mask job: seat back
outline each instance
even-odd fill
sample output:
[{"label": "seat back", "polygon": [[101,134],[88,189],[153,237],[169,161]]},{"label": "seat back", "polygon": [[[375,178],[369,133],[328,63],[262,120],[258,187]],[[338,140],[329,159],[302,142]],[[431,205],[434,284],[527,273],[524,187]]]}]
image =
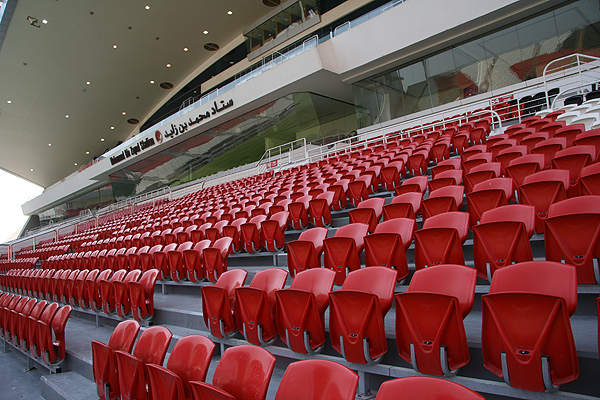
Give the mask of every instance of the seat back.
[{"label": "seat back", "polygon": [[291,363],[287,368],[277,389],[275,400],[298,400],[302,399],[325,400],[351,400],[355,398],[358,381],[358,375],[347,367],[333,361],[316,359],[314,360],[304,360]]},{"label": "seat back", "polygon": [[445,400],[485,400],[485,398],[472,390],[454,382],[443,379],[421,376],[401,378],[386,381],[380,386],[375,400],[405,400],[403,399],[437,400],[442,398]]},{"label": "seat back", "polygon": [[[192,395],[197,399],[228,398],[227,395],[236,400],[265,400],[275,363],[275,357],[265,349],[250,345],[239,345],[226,349],[216,367],[213,378],[213,384],[217,390],[209,385],[196,382],[191,383]],[[223,397],[211,397],[215,392]]]},{"label": "seat back", "polygon": [[319,268],[321,265],[321,255],[323,252],[323,240],[327,237],[328,229],[323,227],[316,227],[302,232],[297,240],[293,241],[287,243],[288,263],[289,273],[293,278],[298,272],[312,268]]}]

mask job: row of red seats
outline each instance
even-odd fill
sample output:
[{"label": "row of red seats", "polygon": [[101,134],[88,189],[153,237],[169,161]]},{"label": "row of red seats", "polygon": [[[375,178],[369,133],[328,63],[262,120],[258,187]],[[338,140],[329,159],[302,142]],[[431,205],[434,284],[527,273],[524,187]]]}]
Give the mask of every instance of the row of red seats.
[{"label": "row of red seats", "polygon": [[39,261],[39,257],[33,257],[31,258],[22,258],[11,260],[0,260],[0,272],[6,272],[11,269],[29,269],[34,268]]},{"label": "row of red seats", "polygon": [[[162,367],[172,336],[171,332],[163,327],[152,327],[144,330],[133,348],[140,327],[133,321],[123,321],[116,327],[107,344],[97,341],[92,341],[93,359],[93,372],[100,400],[113,400],[118,397],[125,398],[164,400],[207,399],[238,400],[265,400],[276,361],[275,357],[266,350],[256,346],[240,345],[226,349],[216,367],[211,384],[205,382],[215,345],[210,339],[200,335],[186,336],[178,340],[170,354],[166,367]],[[316,400],[351,400],[355,398],[359,376],[347,367],[333,361],[313,359],[294,362],[288,366],[277,388],[275,400],[311,399]],[[419,398],[433,399],[442,394],[449,399],[484,399],[480,395],[458,384],[434,378],[422,377],[393,379],[382,384],[377,396],[378,400],[398,399],[399,389],[404,398],[412,398],[418,393]]]},{"label": "row of red seats", "polygon": [[103,312],[108,315],[116,314],[123,319],[131,315],[137,321],[151,319],[154,312],[154,290],[159,271],[155,269],[150,269],[144,272],[137,269],[131,271],[119,270],[114,272],[109,269],[101,271],[97,269],[91,270],[51,270],[12,270],[6,275],[0,277],[0,283],[5,290],[27,296],[34,297],[83,309],[90,309],[95,312]]},{"label": "row of red seats", "polygon": [[16,348],[20,349],[29,356],[44,363],[49,366],[57,366],[65,359],[65,327],[71,312],[71,306],[59,307],[57,303],[49,303],[45,300],[38,301],[37,299],[3,292],[0,296],[0,334],[4,340]]},{"label": "row of red seats", "polygon": [[[320,268],[310,269],[298,274],[289,289],[282,289],[288,273],[280,269],[268,269],[257,273],[249,286],[243,287],[247,273],[242,270],[230,271],[222,275],[216,285],[202,287],[204,321],[214,337],[232,337],[238,329],[251,344],[262,345],[272,343],[278,335],[292,351],[311,354],[320,352],[325,342],[325,311],[329,305],[329,334],[332,345],[348,362],[377,364],[388,350],[384,319],[395,298],[396,322],[396,341],[400,356],[412,365],[415,370],[426,374],[452,376],[470,360],[463,320],[473,307],[476,276],[475,269],[459,265],[446,264],[431,267],[415,272],[407,292],[394,295],[396,271],[381,267],[372,267],[350,272],[341,290],[332,291],[334,275],[330,270]],[[578,375],[578,361],[569,318],[574,313],[577,302],[576,270],[573,266],[553,262],[542,261],[515,264],[497,271],[488,295],[483,296],[482,347],[486,368],[505,379],[510,386],[537,391],[556,391],[556,386],[576,379]]]}]

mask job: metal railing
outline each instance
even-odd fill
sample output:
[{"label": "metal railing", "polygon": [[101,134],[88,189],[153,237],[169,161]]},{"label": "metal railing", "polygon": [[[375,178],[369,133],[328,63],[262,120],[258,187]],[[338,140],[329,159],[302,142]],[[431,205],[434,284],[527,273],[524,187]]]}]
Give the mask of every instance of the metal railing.
[{"label": "metal railing", "polygon": [[[576,94],[585,94],[585,88],[600,82],[600,58],[592,56],[577,53],[556,59],[547,64],[543,72],[544,86],[545,92],[546,108],[554,108],[557,101]],[[548,89],[548,83],[559,78],[556,78],[569,75],[573,76],[576,75],[578,79],[573,82],[570,86],[564,87],[562,92],[551,101]]]},{"label": "metal railing", "polygon": [[257,164],[259,168],[259,174],[275,168],[279,169],[283,167],[308,158],[307,145],[306,138],[302,138],[271,148],[267,149]]}]

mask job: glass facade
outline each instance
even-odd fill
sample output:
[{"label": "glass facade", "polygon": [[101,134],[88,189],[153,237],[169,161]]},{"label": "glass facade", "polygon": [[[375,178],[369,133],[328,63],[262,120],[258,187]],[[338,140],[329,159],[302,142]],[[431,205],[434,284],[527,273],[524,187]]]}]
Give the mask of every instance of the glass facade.
[{"label": "glass facade", "polygon": [[600,9],[598,0],[581,0],[563,7],[466,43],[451,48],[420,61],[358,82],[353,85],[354,96],[361,127],[386,121],[524,81],[542,76],[544,67],[552,60],[575,53],[600,56]]}]

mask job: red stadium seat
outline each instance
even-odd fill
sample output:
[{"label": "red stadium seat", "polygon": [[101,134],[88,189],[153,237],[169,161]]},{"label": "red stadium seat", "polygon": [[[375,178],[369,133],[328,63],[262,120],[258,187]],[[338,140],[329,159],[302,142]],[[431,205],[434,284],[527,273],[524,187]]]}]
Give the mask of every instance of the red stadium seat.
[{"label": "red stadium seat", "polygon": [[323,240],[324,249],[324,267],[331,269],[336,273],[335,284],[342,285],[348,272],[359,269],[361,265],[360,255],[364,248],[364,238],[368,233],[368,225],[359,223],[354,224],[349,224],[342,227],[338,228],[334,236]]},{"label": "red stadium seat", "polygon": [[416,217],[421,211],[421,207],[423,196],[423,194],[418,192],[411,192],[395,196],[389,204],[383,206],[382,212],[384,221],[396,218],[409,218],[416,219]]},{"label": "red stadium seat", "polygon": [[485,367],[493,373],[504,378],[505,382],[512,387],[541,392],[547,391],[554,392],[558,385],[572,381],[579,375],[578,360],[569,318],[575,310],[577,303],[577,284],[576,269],[570,265],[545,261],[519,263],[497,270],[490,286],[489,294],[482,296],[482,348]]},{"label": "red stadium seat", "polygon": [[312,198],[309,194],[298,198],[293,202],[288,205],[288,210],[290,213],[290,224],[293,229],[304,229],[308,226],[309,222],[308,212],[309,208],[309,203]]},{"label": "red stadium seat", "polygon": [[138,282],[130,282],[128,286],[131,308],[131,314],[136,321],[149,320],[154,315],[154,291],[159,272],[157,269],[150,269],[142,273],[141,277]]},{"label": "red stadium seat", "polygon": [[280,337],[292,351],[305,354],[316,354],[320,353],[326,340],[325,333],[324,314],[329,304],[329,293],[333,287],[335,276],[333,271],[322,268],[313,268],[298,273],[294,279],[290,288],[275,291],[277,304],[276,309],[276,325]]},{"label": "red stadium seat", "polygon": [[243,286],[247,276],[247,271],[240,269],[223,272],[214,286],[201,286],[203,316],[205,324],[210,330],[213,336],[221,338],[229,337],[233,335],[237,332],[237,327],[233,316],[233,312],[235,297],[235,288]]},{"label": "red stadium seat", "polygon": [[275,214],[274,214],[267,220],[261,222],[260,229],[260,234],[262,238],[263,246],[267,251],[281,251],[285,246],[285,238],[284,233],[288,225],[289,213],[288,211],[281,211]]},{"label": "red stadium seat", "polygon": [[379,267],[370,267],[351,272],[347,277],[341,290],[330,292],[330,305],[329,324],[330,338],[334,349],[350,362],[375,365],[379,362],[388,349],[384,323],[384,318],[391,307],[398,272],[389,268]]},{"label": "red stadium seat", "polygon": [[581,133],[576,136],[574,143],[574,145],[578,146],[585,145],[591,145],[595,147],[596,155],[596,159],[592,162],[596,162],[600,161],[600,129],[593,129]]},{"label": "red stadium seat", "polygon": [[502,176],[502,167],[501,163],[497,162],[489,162],[473,167],[465,176],[464,180],[465,192],[470,194],[473,190],[473,187],[477,184],[492,178],[497,178]]},{"label": "red stadium seat", "polygon": [[66,354],[65,335],[65,328],[71,312],[71,306],[67,305],[57,310],[50,324],[42,320],[37,320],[37,342],[39,351],[43,360],[46,365],[59,365],[64,359]]},{"label": "red stadium seat", "polygon": [[377,197],[362,201],[357,207],[358,208],[353,209],[348,212],[350,223],[360,223],[367,224],[369,227],[368,231],[373,232],[378,223],[381,218],[383,207],[385,203],[385,199],[378,197]]},{"label": "red stadium seat", "polygon": [[283,288],[288,275],[287,271],[277,268],[265,269],[255,275],[249,287],[239,287],[235,289],[235,317],[238,328],[243,334],[247,341],[256,345],[266,345],[271,343],[277,338],[277,331],[274,321],[275,303],[276,305],[275,291]]},{"label": "red stadium seat", "polygon": [[118,379],[116,361],[114,354],[115,350],[130,353],[132,349],[140,328],[139,322],[128,320],[119,323],[113,331],[107,345],[94,339],[91,343],[92,349],[92,356],[93,374],[98,394],[101,400],[113,400],[119,397]]},{"label": "red stadium seat", "polygon": [[309,217],[310,221],[314,226],[318,227],[331,226],[331,210],[334,203],[335,194],[330,191],[326,191],[316,196],[316,197],[309,201]]},{"label": "red stadium seat", "polygon": [[407,292],[395,294],[396,314],[396,340],[400,356],[412,365],[417,372],[433,375],[455,376],[459,368],[470,362],[469,351],[463,320],[473,307],[477,274],[474,269],[461,265],[446,264],[433,266],[415,272],[412,278]]},{"label": "red stadium seat", "polygon": [[535,207],[527,205],[520,205],[514,204],[500,207],[484,212],[481,218],[481,223],[472,227],[473,235],[473,255],[475,266],[480,277],[491,282],[493,274],[496,270],[518,262],[533,261],[532,249],[529,241],[534,232],[535,224]]},{"label": "red stadium seat", "polygon": [[171,280],[176,281],[182,280],[187,277],[187,272],[183,260],[184,262],[183,252],[192,248],[193,242],[189,241],[178,245],[175,249],[167,252],[167,266]]},{"label": "red stadium seat", "polygon": [[417,270],[423,269],[433,265],[442,264],[455,264],[464,265],[464,257],[462,246],[467,239],[469,217],[468,213],[460,212],[447,212],[428,218],[423,225],[423,228],[415,232],[415,266]]},{"label": "red stadium seat", "polygon": [[383,383],[379,389],[375,400],[411,400],[417,398],[421,400],[436,400],[440,399],[449,400],[485,400],[485,398],[477,393],[457,383],[443,379],[423,376],[414,376],[389,380]]},{"label": "red stadium seat", "polygon": [[225,350],[214,372],[212,385],[201,382],[190,382],[193,400],[265,400],[276,360],[274,356],[263,348],[249,345],[238,345]]},{"label": "red stadium seat", "polygon": [[327,237],[328,229],[326,228],[316,227],[302,232],[297,240],[286,243],[288,260],[287,260],[289,272],[292,279],[299,272],[312,268],[321,268],[321,256],[323,252],[323,240]]},{"label": "red stadium seat", "polygon": [[513,182],[511,178],[492,178],[474,185],[472,192],[466,194],[468,211],[470,216],[469,226],[475,226],[480,220],[483,212],[508,204],[509,200],[513,197]]},{"label": "red stadium seat", "polygon": [[[227,260],[230,252],[232,241],[231,237],[224,237],[219,239],[211,246],[203,250],[202,255],[202,264],[206,273],[206,278],[211,282],[216,282],[219,276],[227,270]],[[264,217],[263,215],[258,217]]]},{"label": "red stadium seat", "polygon": [[566,263],[577,267],[577,284],[600,284],[600,196],[593,196],[589,195],[565,200],[552,204],[548,211],[548,218],[545,222],[546,229],[545,236],[545,248],[546,260]]},{"label": "red stadium seat", "polygon": [[551,138],[540,142],[535,145],[531,151],[532,154],[543,154],[545,161],[544,169],[551,169],[551,162],[556,152],[563,149],[567,147],[567,138]]},{"label": "red stadium seat", "polygon": [[461,169],[461,162],[460,158],[451,158],[439,162],[436,166],[431,168],[432,178],[435,179],[437,175],[442,172],[450,170],[456,170]]},{"label": "red stadium seat", "polygon": [[160,279],[164,280],[168,277],[170,277],[170,271],[168,265],[168,253],[177,249],[177,243],[172,243],[165,246],[160,250],[155,251],[152,255],[153,259],[153,268],[160,270]]},{"label": "red stadium seat", "polygon": [[210,247],[211,243],[209,239],[205,239],[195,244],[193,248],[184,250],[182,254],[187,275],[187,278],[192,282],[197,282],[202,279],[206,278],[206,272],[204,267],[202,263],[202,253],[206,248]]},{"label": "red stadium seat", "polygon": [[519,200],[520,204],[533,205],[536,209],[536,232],[540,233],[544,233],[544,222],[547,218],[550,205],[567,198],[567,190],[569,186],[569,175],[568,171],[560,170],[549,170],[537,172],[526,177],[519,189]]},{"label": "red stadium seat", "polygon": [[132,354],[121,351],[115,351],[116,360],[117,364],[120,398],[125,398],[143,400],[148,400],[147,371],[146,364],[151,364],[162,365],[173,334],[167,328],[160,326],[152,326],[143,331],[138,340]]},{"label": "red stadium seat", "polygon": [[223,237],[228,237],[232,238],[232,252],[238,253],[243,249],[240,239],[241,235],[240,234],[240,225],[247,223],[247,218],[238,218],[231,222],[231,224],[223,227]]},{"label": "red stadium seat", "polygon": [[523,183],[525,177],[534,173],[538,172],[544,168],[545,163],[543,154],[527,154],[527,155],[511,160],[506,170],[507,175],[513,179],[514,186],[517,190]]},{"label": "red stadium seat", "polygon": [[197,381],[204,382],[214,350],[215,344],[207,337],[200,335],[188,335],[178,340],[173,349],[169,357],[166,368],[158,365],[147,364],[149,389],[153,400],[183,400],[192,399],[190,381]]},{"label": "red stadium seat", "polygon": [[381,266],[397,270],[397,279],[402,280],[409,274],[406,253],[412,241],[417,225],[414,219],[402,218],[397,218],[380,223],[373,233],[364,237],[365,253],[365,264],[367,267],[376,266]]},{"label": "red stadium seat", "polygon": [[527,155],[527,147],[522,145],[510,147],[500,151],[496,157],[495,156],[495,161],[500,163],[502,168],[502,174],[506,176],[506,169],[509,165],[511,161],[520,157]]},{"label": "red stadium seat", "polygon": [[538,132],[524,137],[520,144],[527,147],[527,154],[531,154],[534,147],[539,143],[549,138],[549,134],[546,132]]},{"label": "red stadium seat", "polygon": [[428,178],[425,176],[414,176],[416,177],[409,178],[403,181],[402,184],[395,189],[395,195],[398,196],[405,193],[412,192],[417,192],[424,193],[427,188]]},{"label": "red stadium seat", "polygon": [[129,286],[132,282],[137,282],[141,275],[141,270],[134,270],[129,272],[128,272],[123,281],[115,281],[113,284],[115,295],[115,308],[116,312],[119,317],[124,318],[131,314],[131,306]]},{"label": "red stadium seat", "polygon": [[581,191],[581,195],[600,195],[600,162],[599,162],[583,168],[582,167],[580,178]]},{"label": "red stadium seat", "polygon": [[127,270],[119,270],[114,273],[110,278],[110,280],[106,279],[98,279],[98,283],[100,287],[100,294],[103,312],[108,315],[116,313],[115,305],[114,288],[114,282],[123,280],[127,274]]},{"label": "red stadium seat", "polygon": [[555,169],[560,169],[569,171],[570,184],[567,193],[568,197],[574,197],[580,195],[580,187],[579,180],[582,168],[583,168],[593,163],[596,158],[596,148],[591,145],[580,145],[567,148],[556,152],[552,161],[552,167]]},{"label": "red stadium seat", "polygon": [[446,186],[430,193],[428,198],[422,201],[422,212],[424,221],[432,217],[446,212],[457,211],[461,208],[464,200],[464,186]]},{"label": "red stadium seat", "polygon": [[286,370],[277,389],[275,400],[301,400],[305,399],[318,400],[354,400],[358,384],[358,375],[347,367],[333,361],[315,359],[313,360],[303,360],[294,362],[289,365]]},{"label": "red stadium seat", "polygon": [[428,182],[429,186],[429,191],[431,192],[444,187],[452,185],[461,185],[463,178],[463,171],[459,169],[455,170],[450,170],[438,173],[436,177]]}]

